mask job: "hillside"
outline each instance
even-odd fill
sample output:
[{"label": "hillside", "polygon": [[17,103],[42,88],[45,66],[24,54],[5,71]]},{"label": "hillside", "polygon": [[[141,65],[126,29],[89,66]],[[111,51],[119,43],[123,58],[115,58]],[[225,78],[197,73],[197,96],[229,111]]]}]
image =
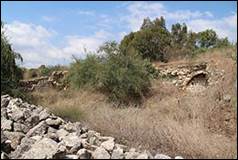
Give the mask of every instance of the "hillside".
[{"label": "hillside", "polygon": [[136,108],[132,105],[129,107],[114,108],[112,103],[109,103],[104,95],[92,89],[91,91],[82,89],[78,91],[67,90],[58,92],[53,89],[38,92],[38,91],[31,93],[36,103],[47,107],[53,112],[65,118],[76,121],[80,120],[81,122],[102,133],[113,136],[121,143],[131,146],[151,150],[155,154],[158,150],[172,156],[181,155],[186,158],[234,158],[236,155],[236,148],[237,130],[236,125],[237,121],[236,86],[236,62],[230,57],[230,53],[235,50],[231,48],[224,49],[213,49],[191,60],[187,60],[164,63],[154,63],[161,72],[165,68],[172,68],[173,71],[178,72],[182,65],[190,69],[195,64],[204,64],[206,61],[206,68],[201,69],[207,73],[208,84],[204,85],[204,79],[196,81],[182,88],[173,83],[176,77],[166,76],[153,81],[152,94],[144,101],[142,105]]}]

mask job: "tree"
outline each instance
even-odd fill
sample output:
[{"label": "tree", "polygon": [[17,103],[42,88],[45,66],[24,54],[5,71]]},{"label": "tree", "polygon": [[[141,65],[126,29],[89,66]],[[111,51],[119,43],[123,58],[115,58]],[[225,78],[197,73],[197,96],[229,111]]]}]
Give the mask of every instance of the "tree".
[{"label": "tree", "polygon": [[231,45],[230,41],[229,43],[227,36],[226,38],[222,38],[218,39],[217,38],[216,47],[226,47]]},{"label": "tree", "polygon": [[140,29],[143,30],[141,29],[146,29],[151,27],[153,24],[150,19],[149,17],[148,17],[144,19],[143,22],[143,23]]},{"label": "tree", "polygon": [[155,60],[166,61],[165,58],[166,53],[168,48],[170,44],[170,34],[168,30],[166,29],[165,20],[163,17],[159,17],[161,18],[156,18],[152,23],[149,19],[149,18],[145,19],[143,24],[142,24],[141,28],[142,29],[137,32],[133,32],[126,36],[124,38],[121,42],[120,47],[123,50],[128,54],[133,50],[144,58],[148,58],[151,60]]},{"label": "tree", "polygon": [[3,23],[1,21],[1,94],[9,93],[11,90],[12,89],[16,89],[18,84],[19,80],[23,77],[21,69],[17,66],[16,61],[16,60],[20,60],[22,62],[23,60],[20,54],[15,52],[12,48],[11,44],[8,41],[5,35]]},{"label": "tree", "polygon": [[204,31],[198,33],[198,43],[199,47],[206,48],[210,48],[214,47],[217,41],[218,37],[215,31],[211,29],[208,29]]}]

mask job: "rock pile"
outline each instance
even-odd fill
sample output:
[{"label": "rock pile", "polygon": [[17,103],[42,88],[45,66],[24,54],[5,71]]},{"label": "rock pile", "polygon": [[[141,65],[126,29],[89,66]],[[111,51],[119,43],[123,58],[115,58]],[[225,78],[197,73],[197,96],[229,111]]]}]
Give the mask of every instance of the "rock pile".
[{"label": "rock pile", "polygon": [[[11,158],[12,159],[49,159],[53,158],[68,159],[141,159],[170,159],[171,157],[161,154],[152,155],[147,151],[140,151],[115,142],[115,138],[101,135],[97,131],[90,130],[79,122],[74,122],[66,121],[49,112],[41,106],[32,105],[25,102],[18,98],[13,98],[7,95],[3,95],[1,98],[1,159]],[[178,156],[174,158],[181,159],[182,157]]]}]

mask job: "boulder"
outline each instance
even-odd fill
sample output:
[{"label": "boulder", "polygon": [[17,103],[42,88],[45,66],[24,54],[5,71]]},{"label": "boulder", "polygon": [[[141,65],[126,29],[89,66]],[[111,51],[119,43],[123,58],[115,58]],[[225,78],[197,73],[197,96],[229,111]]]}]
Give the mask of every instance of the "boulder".
[{"label": "boulder", "polygon": [[13,159],[17,159],[21,158],[21,157],[23,154],[24,153],[30,149],[32,144],[34,144],[36,140],[32,139],[33,138],[24,137],[23,139],[22,137],[21,144],[17,146],[16,150],[10,153],[10,158]]},{"label": "boulder", "polygon": [[44,108],[44,110],[40,112],[39,117],[40,122],[41,121],[46,119],[50,116],[46,110]]},{"label": "boulder", "polygon": [[84,148],[79,150],[78,150],[77,154],[79,157],[79,159],[90,159],[91,157],[91,153],[89,152]]},{"label": "boulder", "polygon": [[126,152],[125,155],[125,159],[136,159],[138,157],[139,153],[134,151],[128,151],[130,152]]},{"label": "boulder", "polygon": [[13,122],[12,121],[7,119],[3,117],[1,117],[1,130],[5,131],[6,130],[11,131],[12,130],[12,126]]},{"label": "boulder", "polygon": [[99,147],[92,153],[92,158],[95,159],[110,159],[110,155],[104,148],[100,147]]},{"label": "boulder", "polygon": [[44,135],[46,133],[47,129],[48,126],[46,125],[45,121],[41,121],[41,122],[27,132],[26,136],[29,137],[36,135]]},{"label": "boulder", "polygon": [[20,143],[22,138],[26,135],[21,132],[14,132],[4,131],[4,135],[8,138],[7,139],[11,141],[10,143],[12,148],[15,150]]},{"label": "boulder", "polygon": [[29,151],[25,152],[22,156],[23,159],[52,159],[55,155],[57,152],[57,143],[54,141],[48,138],[43,138],[43,139],[37,142],[32,145]]},{"label": "boulder", "polygon": [[49,118],[47,119],[46,120],[46,124],[53,127],[54,128],[58,128],[60,124],[61,125],[62,124],[62,120],[60,118],[54,119]]},{"label": "boulder", "polygon": [[75,146],[81,145],[81,142],[78,136],[77,136],[73,133],[69,133],[68,135],[63,138],[63,142],[64,142],[66,147],[71,148]]},{"label": "boulder", "polygon": [[56,131],[57,136],[58,134],[59,140],[60,140],[64,139],[69,133],[69,132],[63,129],[60,129]]},{"label": "boulder", "polygon": [[15,122],[14,124],[13,122],[13,130],[16,132],[20,132],[27,133],[28,132],[30,128],[27,126],[21,123],[19,123]]},{"label": "boulder", "polygon": [[112,153],[111,159],[123,159],[124,158],[123,149],[119,148],[117,148],[113,150]]},{"label": "boulder", "polygon": [[105,148],[107,151],[112,151],[115,145],[115,144],[113,139],[110,139],[106,141],[102,143],[101,142],[101,147]]},{"label": "boulder", "polygon": [[136,158],[137,159],[148,159],[149,157],[147,153],[143,153],[139,154]]}]

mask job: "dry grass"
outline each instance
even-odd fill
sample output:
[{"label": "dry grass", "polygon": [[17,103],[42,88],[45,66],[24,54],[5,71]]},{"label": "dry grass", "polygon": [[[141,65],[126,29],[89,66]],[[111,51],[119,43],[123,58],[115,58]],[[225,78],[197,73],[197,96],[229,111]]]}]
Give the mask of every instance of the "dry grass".
[{"label": "dry grass", "polygon": [[[138,147],[142,149],[148,149],[155,152],[157,151],[168,154],[172,156],[181,155],[187,158],[237,158],[237,132],[236,123],[237,125],[236,107],[234,107],[234,102],[236,95],[236,90],[234,86],[236,75],[235,64],[232,58],[225,56],[216,50],[209,55],[204,54],[199,57],[199,60],[204,60],[212,62],[217,69],[222,69],[226,71],[225,78],[216,87],[208,88],[203,93],[193,93],[186,91],[181,91],[169,84],[158,81],[153,82],[153,96],[146,100],[140,108],[136,108],[131,106],[122,108],[115,108],[112,104],[107,102],[105,96],[92,90],[70,91],[65,91],[59,92],[52,90],[45,92],[34,92],[33,95],[36,99],[36,103],[49,107],[52,111],[61,116],[74,120],[80,120],[91,128],[101,132],[103,134],[114,136],[117,141],[128,145],[132,147]],[[224,103],[218,100],[225,94],[233,95],[231,103]]]}]

